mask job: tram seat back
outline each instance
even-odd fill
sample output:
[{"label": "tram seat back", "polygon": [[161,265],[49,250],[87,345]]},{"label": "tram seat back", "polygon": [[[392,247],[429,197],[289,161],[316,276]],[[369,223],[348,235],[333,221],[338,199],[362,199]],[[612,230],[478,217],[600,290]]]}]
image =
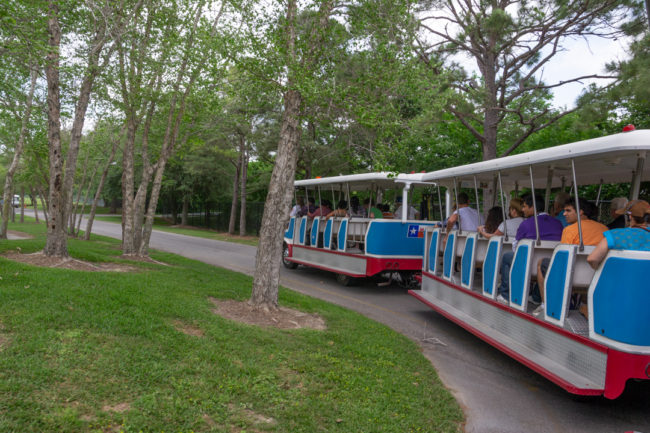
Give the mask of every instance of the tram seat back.
[{"label": "tram seat back", "polygon": [[331,249],[331,244],[332,236],[334,228],[334,218],[330,218],[326,221],[325,226],[323,232],[323,248],[326,249]]},{"label": "tram seat back", "polygon": [[588,256],[595,248],[595,246],[585,246],[583,251],[576,250],[576,257],[572,281],[572,286],[575,288],[588,288],[592,282],[595,272],[595,270],[591,267],[587,261]]},{"label": "tram seat back", "polygon": [[299,227],[298,245],[305,245],[308,239],[307,238],[308,217],[307,216],[303,216],[300,220]]},{"label": "tram seat back", "polygon": [[441,228],[434,228],[426,231],[425,242],[425,255],[426,259],[423,263],[423,271],[436,275],[439,273],[439,256],[441,240]]},{"label": "tram seat back", "polygon": [[290,243],[293,243],[295,231],[296,221],[296,217],[291,217],[289,221],[289,223],[287,229],[284,234],[284,238]]},{"label": "tram seat back", "polygon": [[340,222],[337,234],[337,243],[336,248],[338,251],[345,252],[347,243],[347,235],[349,219],[344,217]]},{"label": "tram seat back", "polygon": [[535,240],[527,239],[521,239],[518,244],[517,249],[514,255],[509,275],[510,283],[510,306],[521,311],[526,311],[527,307],[531,273],[531,269]]},{"label": "tram seat back", "polygon": [[448,234],[443,256],[443,269],[442,274],[443,278],[447,280],[451,280],[453,275],[456,256],[456,246],[458,235],[457,230],[451,230]]},{"label": "tram seat back", "polygon": [[588,293],[589,323],[589,337],[616,348],[643,353],[650,353],[650,289],[648,283],[648,272],[650,268],[650,251],[610,250],[596,272]]},{"label": "tram seat back", "polygon": [[358,242],[364,242],[369,222],[365,219],[355,218],[349,221],[348,226],[347,239],[351,241]]},{"label": "tram seat back", "polygon": [[469,232],[465,238],[464,246],[461,261],[461,286],[471,290],[473,285],[476,262],[477,242],[478,234],[475,232]]},{"label": "tram seat back", "polygon": [[479,263],[483,263],[485,259],[487,252],[487,248],[490,240],[477,235],[475,259],[477,264]]},{"label": "tram seat back", "polygon": [[494,236],[489,239],[486,249],[485,258],[484,256],[482,274],[483,278],[482,291],[483,295],[492,299],[496,299],[497,292],[496,290],[501,262],[503,243],[503,236]]},{"label": "tram seat back", "polygon": [[310,238],[310,245],[315,247],[318,246],[319,235],[320,219],[322,217],[314,217],[312,223]]},{"label": "tram seat back", "polygon": [[568,312],[572,289],[572,282],[576,260],[577,245],[559,244],[555,249],[547,271],[544,283],[545,315],[546,320],[563,328]]},{"label": "tram seat back", "polygon": [[544,240],[540,241],[539,245],[533,240],[534,249],[532,251],[533,254],[531,258],[530,265],[530,277],[537,277],[537,264],[540,259],[547,258],[551,258],[555,249],[558,244],[559,246],[559,241],[552,241]]}]

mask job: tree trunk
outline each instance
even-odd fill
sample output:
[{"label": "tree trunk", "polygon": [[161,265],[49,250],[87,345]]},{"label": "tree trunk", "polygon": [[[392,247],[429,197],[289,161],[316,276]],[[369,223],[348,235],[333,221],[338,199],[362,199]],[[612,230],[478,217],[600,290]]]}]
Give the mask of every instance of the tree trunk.
[{"label": "tree trunk", "polygon": [[24,186],[21,186],[20,201],[20,223],[24,223],[25,203],[25,190]]},{"label": "tree trunk", "polygon": [[[81,199],[82,192],[85,186],[86,179],[89,154],[87,154],[84,162],[81,181],[78,187],[77,195],[76,200],[71,200],[72,206],[69,215],[69,234],[74,237],[76,237],[76,219],[79,212],[79,203]],[[73,197],[74,193],[71,189],[70,196]]]},{"label": "tree trunk", "polygon": [[96,211],[98,203],[109,171],[117,150],[119,139],[116,139],[113,143],[111,153],[102,173],[99,184],[97,188],[91,208],[86,227],[84,238],[85,240],[89,240]]},{"label": "tree trunk", "polygon": [[47,226],[49,223],[49,218],[47,210],[49,208],[49,204],[47,200],[47,196],[42,189],[43,188],[39,188],[39,191],[40,201],[43,207],[44,221]]},{"label": "tree trunk", "polygon": [[247,200],[246,196],[247,192],[247,174],[248,156],[244,138],[242,135],[241,139],[242,145],[242,154],[241,181],[241,185],[240,189],[241,197],[240,201],[241,205],[240,210],[240,228],[239,232],[240,236],[246,236],[246,212]]},{"label": "tree trunk", "polygon": [[186,194],[183,198],[182,208],[181,219],[181,225],[186,226],[188,223],[188,217],[189,203],[189,199]]},{"label": "tree trunk", "polygon": [[28,124],[31,114],[33,97],[38,76],[38,71],[34,68],[31,69],[31,78],[30,89],[27,97],[24,115],[22,119],[21,128],[12,161],[7,171],[5,179],[2,210],[2,218],[0,230],[0,239],[7,239],[7,229],[9,217],[9,211],[12,205],[13,197],[13,178],[18,167],[19,161],[23,151]]},{"label": "tree trunk", "polygon": [[238,189],[240,180],[240,176],[242,164],[242,155],[240,149],[240,153],[236,165],[235,163],[236,171],[235,176],[233,182],[233,187],[231,208],[228,233],[233,236],[235,232],[238,197]]},{"label": "tree trunk", "polygon": [[67,245],[65,211],[66,201],[63,186],[63,169],[64,161],[61,144],[60,129],[60,90],[59,67],[59,56],[61,32],[58,20],[58,5],[56,1],[50,0],[49,5],[48,30],[49,36],[49,51],[46,57],[46,74],[48,89],[47,97],[48,113],[49,172],[49,194],[48,203],[49,209],[46,244],[44,250],[45,256],[68,257]]},{"label": "tree trunk", "polygon": [[284,95],[285,105],[275,165],[273,169],[268,193],[265,204],[260,231],[260,238],[257,250],[255,271],[250,302],[255,307],[265,309],[277,309],[278,290],[282,252],[283,233],[289,218],[288,210],[293,196],[293,184],[295,173],[298,147],[301,134],[299,123],[299,116],[302,99],[300,92],[293,90],[287,90]]},{"label": "tree trunk", "polygon": [[35,222],[38,224],[40,223],[39,217],[38,206],[38,197],[33,188],[30,189],[31,192],[32,202],[34,209]]}]

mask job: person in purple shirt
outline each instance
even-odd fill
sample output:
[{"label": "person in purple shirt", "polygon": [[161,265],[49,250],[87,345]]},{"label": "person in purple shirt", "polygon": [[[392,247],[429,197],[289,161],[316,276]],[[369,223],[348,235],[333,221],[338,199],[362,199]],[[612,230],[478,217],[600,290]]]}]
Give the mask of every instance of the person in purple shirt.
[{"label": "person in purple shirt", "polygon": [[[539,230],[539,240],[560,240],[562,235],[563,227],[560,221],[544,212],[544,201],[542,197],[535,196],[535,205],[538,211],[537,218],[534,215],[533,199],[532,195],[523,196],[523,201],[522,210],[526,219],[521,223],[517,231],[513,248],[515,248],[518,241],[522,239],[537,239],[537,232],[535,219],[537,219],[537,226]],[[514,252],[507,252],[503,255],[500,273],[501,271],[501,283],[498,289],[498,296],[497,298],[500,302],[507,303],[509,295],[509,277],[510,269],[514,256]]]}]

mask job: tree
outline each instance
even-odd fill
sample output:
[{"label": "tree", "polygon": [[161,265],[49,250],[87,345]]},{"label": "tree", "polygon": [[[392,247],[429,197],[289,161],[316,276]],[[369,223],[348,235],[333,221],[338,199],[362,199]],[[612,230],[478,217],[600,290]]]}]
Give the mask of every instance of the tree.
[{"label": "tree", "polygon": [[[626,19],[629,3],[616,0],[584,0],[568,2],[551,0],[524,2],[509,0],[453,0],[434,4],[433,12],[424,14],[420,20],[420,36],[416,49],[420,57],[434,74],[440,71],[444,60],[454,71],[453,89],[457,97],[450,99],[447,108],[474,136],[482,145],[483,159],[495,158],[500,142],[503,148],[502,156],[511,153],[530,135],[552,124],[575,109],[552,110],[549,103],[549,90],[570,83],[591,78],[612,78],[612,75],[594,74],[569,77],[558,82],[546,83],[543,79],[543,69],[562,49],[568,38],[595,37],[615,38],[623,33],[615,27]],[[471,56],[476,62],[480,76],[469,75],[452,59],[460,54]],[[498,133],[506,121],[519,126],[510,137],[500,137]]]}]

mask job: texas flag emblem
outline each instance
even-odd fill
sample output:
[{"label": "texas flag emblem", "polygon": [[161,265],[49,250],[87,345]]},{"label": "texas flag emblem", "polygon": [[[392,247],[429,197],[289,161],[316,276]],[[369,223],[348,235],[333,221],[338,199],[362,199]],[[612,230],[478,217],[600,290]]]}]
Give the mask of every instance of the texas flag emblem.
[{"label": "texas flag emblem", "polygon": [[413,224],[408,226],[408,230],[407,235],[408,238],[423,238],[424,236],[424,232],[425,228],[424,226],[420,227],[421,226]]}]

